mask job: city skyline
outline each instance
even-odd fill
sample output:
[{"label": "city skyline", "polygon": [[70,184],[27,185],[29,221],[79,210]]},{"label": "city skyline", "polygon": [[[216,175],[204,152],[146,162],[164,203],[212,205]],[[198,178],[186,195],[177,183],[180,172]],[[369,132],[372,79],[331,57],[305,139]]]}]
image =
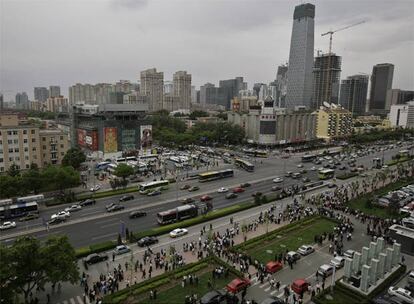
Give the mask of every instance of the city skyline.
[{"label": "city skyline", "polygon": [[[141,71],[154,67],[168,75],[165,79],[171,79],[176,71],[185,70],[192,75],[192,83],[198,87],[208,82],[218,84],[219,80],[243,76],[251,87],[256,82],[267,83],[275,79],[278,64],[288,62],[293,11],[296,3],[285,1],[245,1],[236,6],[234,1],[220,2],[150,1],[134,0],[103,1],[71,2],[55,1],[29,2],[5,0],[1,5],[1,66],[0,90],[5,94],[5,100],[10,100],[16,93],[26,91],[31,99],[34,87],[56,84],[61,86],[63,95],[67,96],[69,86],[78,82],[85,83],[114,82],[118,79],[138,80]],[[343,57],[342,78],[361,72],[370,74],[375,64],[389,62],[395,65],[393,88],[411,89],[414,82],[414,62],[411,58],[414,48],[412,26],[414,3],[410,1],[400,1],[396,4],[384,1],[371,5],[372,1],[346,2],[313,1],[316,7],[315,26],[315,55],[318,48],[327,53],[329,39],[319,34],[362,20],[368,21],[360,26],[334,35],[333,51]],[[168,14],[160,13],[159,19],[150,18],[161,6]],[[98,18],[90,18],[91,9]],[[76,13],[77,23],[70,23]],[[53,36],[52,46],[43,47],[48,44]],[[234,18],[227,18],[229,12]],[[113,20],[108,23],[101,20]],[[191,18],[184,18],[186,13]],[[15,22],[20,17],[22,22]]]}]

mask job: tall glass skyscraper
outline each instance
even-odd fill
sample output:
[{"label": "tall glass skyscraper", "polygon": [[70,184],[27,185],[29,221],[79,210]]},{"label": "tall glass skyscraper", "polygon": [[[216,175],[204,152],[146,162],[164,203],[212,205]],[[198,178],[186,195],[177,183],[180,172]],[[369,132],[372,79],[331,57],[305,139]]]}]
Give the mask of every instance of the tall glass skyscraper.
[{"label": "tall glass skyscraper", "polygon": [[305,3],[295,7],[290,49],[288,72],[288,77],[286,101],[286,107],[293,108],[296,106],[303,106],[311,107],[313,92],[313,71],[314,49],[314,28],[315,6],[309,3]]}]

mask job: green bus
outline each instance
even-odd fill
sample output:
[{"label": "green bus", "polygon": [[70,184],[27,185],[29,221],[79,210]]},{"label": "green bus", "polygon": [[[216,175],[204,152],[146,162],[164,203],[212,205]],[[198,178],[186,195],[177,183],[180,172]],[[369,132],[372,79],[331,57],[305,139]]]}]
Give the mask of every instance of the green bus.
[{"label": "green bus", "polygon": [[140,194],[147,194],[152,191],[158,188],[162,190],[167,190],[169,185],[169,184],[168,180],[164,180],[160,181],[155,181],[139,184],[139,189],[138,189]]},{"label": "green bus", "polygon": [[234,175],[234,173],[232,169],[227,169],[225,170],[217,171],[213,171],[202,173],[198,174],[199,182],[205,182],[219,179],[229,177],[233,177]]},{"label": "green bus", "polygon": [[323,170],[319,170],[318,175],[318,176],[320,180],[324,180],[329,179],[334,177],[335,171],[331,169],[321,169]]}]

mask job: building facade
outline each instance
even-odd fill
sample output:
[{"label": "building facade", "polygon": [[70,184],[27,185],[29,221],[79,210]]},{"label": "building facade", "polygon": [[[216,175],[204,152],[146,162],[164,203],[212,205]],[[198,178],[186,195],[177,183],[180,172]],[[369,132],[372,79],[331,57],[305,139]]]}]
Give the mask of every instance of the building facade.
[{"label": "building facade", "polygon": [[88,104],[95,104],[96,102],[96,97],[94,85],[90,84],[82,84],[78,83],[74,85],[69,87],[69,101],[70,105],[74,105],[79,102],[84,102]]},{"label": "building facade", "polygon": [[61,93],[60,86],[50,86],[49,89],[49,96],[47,96],[52,98],[61,96]]},{"label": "building facade", "polygon": [[21,92],[23,93],[17,93],[15,97],[15,103],[16,109],[23,110],[28,110],[30,106],[30,105],[27,93],[25,92]]},{"label": "building facade", "polygon": [[363,115],[366,111],[366,106],[367,96],[369,77],[368,75],[354,75],[348,77],[341,82],[340,97],[340,105],[344,108],[351,112],[352,115]]},{"label": "building facade", "polygon": [[152,68],[141,72],[140,77],[140,90],[141,94],[148,97],[149,107],[149,111],[154,112],[162,109],[163,103],[164,76],[163,72],[159,72],[154,68]]},{"label": "building facade", "polygon": [[57,96],[59,97],[50,97],[46,100],[45,105],[45,110],[48,111],[56,113],[64,112],[68,112],[69,110],[69,104],[68,99],[62,96]]},{"label": "building facade", "polygon": [[288,82],[287,86],[286,103],[286,107],[291,108],[302,105],[309,107],[311,106],[313,91],[313,74],[314,48],[314,29],[315,7],[313,4],[307,3],[296,6],[294,11],[292,32],[289,57],[289,67],[287,73]]},{"label": "building facade", "polygon": [[330,108],[324,107],[314,112],[317,118],[316,129],[316,134],[318,138],[326,140],[338,139],[347,137],[352,135],[353,125],[352,117],[351,113],[352,112],[332,104]]},{"label": "building facade", "polygon": [[41,159],[42,167],[46,167],[48,165],[60,165],[62,162],[64,156],[70,147],[68,138],[68,134],[58,129],[51,130],[47,129],[39,129],[39,136],[41,152]]},{"label": "building facade", "polygon": [[34,90],[34,98],[36,101],[45,102],[49,96],[49,92],[47,88],[45,87],[35,87]]},{"label": "building facade", "polygon": [[237,78],[226,80],[220,80],[219,83],[219,87],[216,94],[216,104],[223,105],[226,109],[230,109],[231,98],[232,99],[235,97],[239,96],[239,91],[247,89],[247,83],[243,81],[243,77],[235,77]]},{"label": "building facade", "polygon": [[394,105],[400,104],[404,104],[410,101],[414,100],[414,91],[407,90],[393,89],[389,89],[387,93],[386,104],[391,106]]},{"label": "building facade", "polygon": [[182,99],[180,97],[173,94],[164,94],[163,101],[163,109],[168,111],[171,112],[179,110],[183,110],[184,108],[181,107],[182,103]]},{"label": "building facade", "polygon": [[410,128],[410,129],[414,128],[414,101],[411,101],[407,103],[402,105],[392,105],[390,110],[389,119],[391,122],[391,126],[394,127]]},{"label": "building facade", "polygon": [[370,101],[369,102],[369,111],[374,114],[380,114],[384,115],[388,113],[391,105],[387,103],[387,93],[392,87],[393,76],[394,70],[394,65],[389,63],[385,63],[381,64],[378,64],[373,67],[373,71],[371,77]]},{"label": "building facade", "polygon": [[191,92],[191,74],[189,74],[185,71],[179,71],[173,74],[173,90],[174,90],[173,94],[179,98],[179,105],[180,109],[184,109],[189,110],[191,106],[191,101],[192,97]]},{"label": "building facade", "polygon": [[332,54],[321,54],[315,57],[315,61],[314,65],[313,74],[314,85],[313,90],[313,103],[312,108],[316,109],[323,104],[323,102],[338,104],[339,92],[340,79],[341,67],[341,57],[335,54],[331,53]]}]

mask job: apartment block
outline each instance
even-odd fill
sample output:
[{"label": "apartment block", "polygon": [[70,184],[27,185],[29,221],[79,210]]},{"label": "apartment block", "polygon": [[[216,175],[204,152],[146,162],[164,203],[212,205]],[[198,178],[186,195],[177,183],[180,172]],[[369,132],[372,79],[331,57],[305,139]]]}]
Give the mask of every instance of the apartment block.
[{"label": "apartment block", "polygon": [[314,112],[317,116],[316,125],[316,133],[317,137],[322,139],[329,140],[333,139],[346,137],[352,135],[353,126],[352,115],[349,111],[343,108],[339,107],[335,105],[331,105],[331,108],[325,107]]}]

